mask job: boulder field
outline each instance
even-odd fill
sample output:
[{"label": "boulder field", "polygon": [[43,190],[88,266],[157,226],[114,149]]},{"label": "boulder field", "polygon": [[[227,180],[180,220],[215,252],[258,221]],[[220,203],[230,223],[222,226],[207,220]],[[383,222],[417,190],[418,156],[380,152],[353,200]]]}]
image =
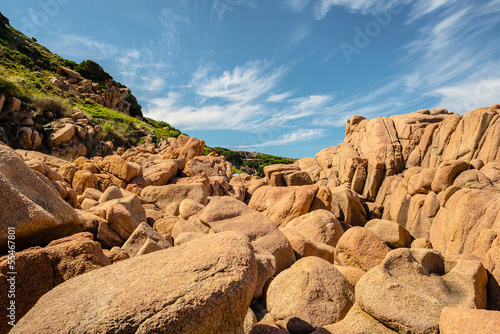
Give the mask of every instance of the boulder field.
[{"label": "boulder field", "polygon": [[[71,162],[35,151],[15,150],[0,142],[0,333],[208,333],[239,334],[288,333],[292,334],[365,333],[500,333],[500,104],[458,115],[443,109],[421,110],[410,114],[370,119],[355,115],[347,121],[345,142],[288,165],[271,165],[264,168],[265,177],[244,174],[233,175],[231,164],[215,154],[203,156],[204,141],[183,135],[158,143],[150,142],[103,157],[81,157]],[[75,135],[75,123],[69,120],[53,133],[53,146]]]}]

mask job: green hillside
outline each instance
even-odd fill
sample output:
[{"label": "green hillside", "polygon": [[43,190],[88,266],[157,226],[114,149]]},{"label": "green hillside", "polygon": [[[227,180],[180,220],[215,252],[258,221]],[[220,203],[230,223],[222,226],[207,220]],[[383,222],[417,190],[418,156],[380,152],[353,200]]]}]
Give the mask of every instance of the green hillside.
[{"label": "green hillside", "polygon": [[[156,141],[163,138],[176,137],[182,133],[165,122],[159,122],[143,117],[141,108],[134,95],[130,93],[125,99],[130,105],[129,115],[124,113],[108,108],[76,94],[59,90],[50,81],[50,77],[58,77],[57,70],[58,66],[63,66],[80,73],[84,79],[87,79],[98,85],[103,92],[107,90],[106,82],[109,81],[112,86],[119,88],[126,87],[115,80],[98,64],[90,60],[86,60],[78,64],[50,52],[47,48],[37,43],[35,39],[29,38],[10,26],[8,19],[0,13],[0,92],[8,97],[16,97],[40,114],[46,109],[55,112],[57,117],[66,117],[76,112],[81,111],[88,115],[91,125],[102,125],[104,141],[111,140],[116,147],[120,146],[126,148],[139,144],[145,137],[150,136]],[[5,119],[0,118],[0,122],[5,123]]]}]

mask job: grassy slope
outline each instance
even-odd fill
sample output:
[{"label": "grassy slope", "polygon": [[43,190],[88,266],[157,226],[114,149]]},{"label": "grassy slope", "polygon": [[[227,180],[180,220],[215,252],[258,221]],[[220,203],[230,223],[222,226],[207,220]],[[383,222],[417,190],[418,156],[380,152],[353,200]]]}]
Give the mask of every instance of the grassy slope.
[{"label": "grassy slope", "polygon": [[[42,112],[44,108],[56,112],[58,117],[64,117],[80,110],[88,115],[92,125],[100,124],[103,128],[104,140],[112,140],[116,146],[121,146],[125,148],[136,145],[148,135],[152,136],[154,140],[170,137],[176,137],[182,133],[165,122],[159,122],[146,118],[142,121],[114,110],[106,108],[87,99],[83,99],[68,92],[63,92],[52,86],[49,80],[50,76],[56,76],[57,66],[65,66],[79,71],[86,62],[77,64],[52,53],[47,49],[10,26],[7,18],[0,14],[0,93],[18,98],[38,112]],[[130,94],[127,100],[131,102],[136,114],[142,114],[134,96]],[[103,81],[97,80],[86,73],[88,78],[103,87]],[[118,83],[112,82],[119,87],[125,87]],[[111,76],[103,71],[104,76]]]}]

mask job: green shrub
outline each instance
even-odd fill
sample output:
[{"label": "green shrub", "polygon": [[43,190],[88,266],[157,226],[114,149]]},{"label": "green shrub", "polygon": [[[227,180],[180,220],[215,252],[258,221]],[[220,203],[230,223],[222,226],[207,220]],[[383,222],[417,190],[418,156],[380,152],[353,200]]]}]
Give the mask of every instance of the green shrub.
[{"label": "green shrub", "polygon": [[29,105],[37,114],[42,114],[47,111],[51,111],[57,118],[67,117],[71,117],[75,111],[66,101],[61,98],[54,96],[50,97],[40,96],[31,96]]},{"label": "green shrub", "polygon": [[98,83],[102,84],[109,80],[113,79],[99,64],[91,60],[83,61],[75,67],[75,71],[79,72],[82,76],[86,78],[97,82]]},{"label": "green shrub", "polygon": [[130,102],[130,109],[129,111],[132,116],[143,116],[142,109],[142,108],[139,104],[136,98],[133,94],[129,93],[125,99],[129,104]]},{"label": "green shrub", "polygon": [[16,97],[19,96],[19,90],[17,86],[13,83],[4,79],[5,78],[0,77],[0,94],[4,94],[8,97],[12,97],[12,96]]},{"label": "green shrub", "polygon": [[232,151],[228,150],[224,150],[221,155],[225,157],[225,160],[229,162],[234,165],[239,166],[243,163],[243,161],[240,154],[237,152]]}]

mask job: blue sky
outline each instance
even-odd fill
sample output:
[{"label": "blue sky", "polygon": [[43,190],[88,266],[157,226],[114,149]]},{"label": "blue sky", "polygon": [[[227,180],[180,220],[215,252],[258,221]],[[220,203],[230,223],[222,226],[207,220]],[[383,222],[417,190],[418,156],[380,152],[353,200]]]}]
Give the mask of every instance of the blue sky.
[{"label": "blue sky", "polygon": [[0,11],[10,19],[12,25],[59,55],[79,62],[86,59],[96,60],[117,80],[127,85],[137,97],[146,116],[170,123],[189,135],[204,139],[208,145],[247,150],[298,158],[314,155],[323,148],[336,145],[343,141],[346,120],[354,114],[372,118],[441,107],[462,114],[472,109],[500,103],[500,0],[173,0],[169,1],[93,0],[51,0],[29,1],[2,1]]}]

